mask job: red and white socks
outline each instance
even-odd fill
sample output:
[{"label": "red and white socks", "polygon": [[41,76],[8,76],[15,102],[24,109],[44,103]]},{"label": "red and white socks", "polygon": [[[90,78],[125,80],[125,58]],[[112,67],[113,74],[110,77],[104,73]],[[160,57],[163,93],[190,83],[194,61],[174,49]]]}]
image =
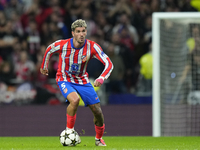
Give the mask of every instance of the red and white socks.
[{"label": "red and white socks", "polygon": [[67,124],[66,129],[74,129],[74,127],[76,119],[76,114],[73,116],[69,116],[71,115],[66,114],[67,119],[67,123],[65,124]]},{"label": "red and white socks", "polygon": [[95,139],[101,139],[103,135],[105,129],[105,125],[104,123],[102,127],[100,127],[95,125],[95,129],[96,133]]},{"label": "red and white socks", "polygon": [[[68,130],[74,130],[74,127],[76,119],[76,114],[73,116],[69,116],[71,115],[66,114],[67,119],[66,128]],[[96,139],[101,139],[103,135],[105,128],[105,124],[102,124],[104,125],[100,127],[95,125],[95,130],[96,134],[95,139],[98,140]]]}]

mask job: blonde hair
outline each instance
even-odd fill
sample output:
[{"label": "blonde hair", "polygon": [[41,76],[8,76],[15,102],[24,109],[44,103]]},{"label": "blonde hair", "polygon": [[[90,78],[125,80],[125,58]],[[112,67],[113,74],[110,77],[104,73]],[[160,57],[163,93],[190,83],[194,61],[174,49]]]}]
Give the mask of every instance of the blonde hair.
[{"label": "blonde hair", "polygon": [[83,27],[87,28],[87,24],[86,24],[85,20],[79,19],[75,21],[74,21],[71,26],[71,30],[74,31],[76,31],[74,30],[78,27]]}]

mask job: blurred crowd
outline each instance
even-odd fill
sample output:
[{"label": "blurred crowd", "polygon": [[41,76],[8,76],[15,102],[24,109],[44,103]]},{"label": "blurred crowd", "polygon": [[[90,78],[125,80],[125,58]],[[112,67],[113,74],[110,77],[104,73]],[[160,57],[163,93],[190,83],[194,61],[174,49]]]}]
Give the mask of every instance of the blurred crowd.
[{"label": "blurred crowd", "polygon": [[[47,46],[58,39],[65,39],[71,37],[71,23],[80,18],[86,20],[88,33],[87,38],[96,42],[102,47],[104,51],[111,59],[115,67],[109,79],[106,84],[106,93],[133,93],[137,91],[138,83],[140,75],[140,65],[139,61],[142,56],[150,52],[153,47],[151,44],[152,38],[152,12],[180,12],[199,11],[191,5],[191,0],[47,0],[0,0],[0,93],[4,90],[11,91],[16,91],[19,87],[14,86],[21,84],[19,88],[37,92],[33,92],[27,97],[38,97],[38,102],[41,102],[40,98],[42,94],[40,91],[47,92],[50,98],[60,92],[48,82],[55,78],[55,74],[57,69],[58,59],[58,55],[53,55],[49,64],[49,76],[45,76],[40,74],[39,70],[43,56]],[[95,78],[99,76],[104,66],[98,60],[93,60],[88,66],[89,78]],[[57,103],[56,100],[52,100],[52,103]],[[21,83],[26,83],[23,87]],[[9,86],[14,88],[7,89]],[[0,101],[3,99],[0,95]],[[3,97],[10,96],[8,94]]]}]

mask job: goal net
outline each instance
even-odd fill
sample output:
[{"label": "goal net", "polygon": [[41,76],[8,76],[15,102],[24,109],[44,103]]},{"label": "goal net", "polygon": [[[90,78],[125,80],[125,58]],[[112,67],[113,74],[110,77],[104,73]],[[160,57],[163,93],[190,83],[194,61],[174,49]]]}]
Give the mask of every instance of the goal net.
[{"label": "goal net", "polygon": [[200,136],[200,13],[154,13],[153,16],[153,85],[153,136]]}]

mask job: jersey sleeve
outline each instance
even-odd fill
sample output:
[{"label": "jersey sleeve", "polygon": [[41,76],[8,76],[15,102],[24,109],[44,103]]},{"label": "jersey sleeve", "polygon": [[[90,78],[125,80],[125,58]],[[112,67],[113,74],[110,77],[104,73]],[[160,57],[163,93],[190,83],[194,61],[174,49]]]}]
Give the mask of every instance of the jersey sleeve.
[{"label": "jersey sleeve", "polygon": [[53,43],[48,46],[45,52],[41,66],[42,69],[48,69],[49,58],[50,59],[52,55],[53,54],[60,51],[61,45],[61,40],[60,40],[58,41],[57,41]]},{"label": "jersey sleeve", "polygon": [[96,43],[94,43],[93,48],[94,49],[94,53],[93,57],[97,59],[103,63],[105,67],[104,68],[104,69],[100,76],[101,78],[106,79],[109,77],[114,67],[109,57],[105,54],[100,46]]}]

